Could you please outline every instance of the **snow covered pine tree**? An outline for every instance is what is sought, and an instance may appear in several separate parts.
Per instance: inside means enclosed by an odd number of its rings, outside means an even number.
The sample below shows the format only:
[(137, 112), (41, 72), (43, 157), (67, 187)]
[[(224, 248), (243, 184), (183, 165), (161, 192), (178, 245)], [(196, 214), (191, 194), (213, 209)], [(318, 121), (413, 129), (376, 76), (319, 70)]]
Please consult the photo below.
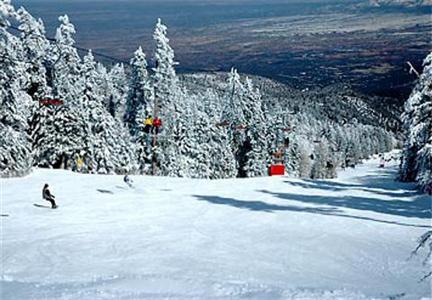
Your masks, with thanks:
[(24, 48), (21, 40), (7, 31), (8, 27), (10, 26), (9, 19), (17, 19), (17, 13), (11, 5), (9, 0), (0, 1), (0, 176), (18, 176), (29, 172), (32, 165), (33, 156), (31, 150), (31, 144), (28, 136), (26, 132), (28, 129), (28, 120), (31, 114), (33, 102), (31, 98), (26, 92), (30, 79), (26, 69), (27, 67)]
[(410, 96), (405, 105), (405, 111), (402, 117), (404, 131), (406, 138), (403, 150), (403, 154), (401, 168), (401, 179), (405, 181), (416, 181), (424, 189), (432, 184), (432, 51), (423, 62), (424, 69), (416, 86)]

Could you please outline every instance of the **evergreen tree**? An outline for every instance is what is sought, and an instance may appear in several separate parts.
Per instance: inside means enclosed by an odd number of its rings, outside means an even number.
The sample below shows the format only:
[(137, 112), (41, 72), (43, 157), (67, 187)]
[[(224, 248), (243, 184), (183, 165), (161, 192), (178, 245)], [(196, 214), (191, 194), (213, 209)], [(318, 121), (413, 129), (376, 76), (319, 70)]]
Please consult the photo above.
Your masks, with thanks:
[(79, 156), (82, 151), (86, 152), (91, 151), (87, 148), (90, 131), (83, 103), (83, 80), (81, 80), (80, 66), (81, 60), (74, 46), (75, 42), (73, 36), (75, 33), (75, 28), (66, 15), (59, 17), (60, 25), (56, 32), (56, 41), (51, 50), (52, 58), (50, 67), (52, 80), (52, 91), (55, 98), (63, 101), (62, 105), (54, 107), (44, 106), (40, 108), (40, 118), (32, 133), (37, 160), (39, 165), (47, 167), (62, 168), (70, 169), (74, 167), (75, 161), (75, 157)]
[(246, 153), (250, 151), (250, 143), (246, 138), (245, 132), (246, 128), (246, 124), (243, 112), (243, 108), (245, 108), (244, 97), (245, 90), (240, 77), (236, 69), (232, 69), (228, 76), (227, 85), (225, 92), (225, 104), (223, 110), (221, 123), (228, 125), (228, 136), (231, 141), (231, 145), (232, 151), (235, 157), (237, 172), (237, 177), (246, 177), (245, 164), (246, 166), (247, 160)]
[(158, 19), (153, 36), (156, 45), (155, 52), (155, 62), (156, 66), (153, 70), (154, 72), (153, 77), (155, 97), (157, 104), (155, 108), (156, 113), (164, 117), (169, 114), (174, 110), (176, 104), (181, 104), (176, 101), (179, 91), (178, 79), (174, 68), (177, 63), (174, 59), (174, 52), (169, 44), (169, 40), (167, 36), (167, 27)]
[(194, 135), (194, 139), (192, 139), (192, 143), (196, 146), (195, 154), (192, 158), (192, 171), (191, 178), (197, 178), (209, 179), (212, 177), (211, 162), (214, 158), (212, 155), (210, 147), (210, 140), (213, 136), (209, 134), (210, 127), (214, 126), (210, 122), (206, 114), (201, 110), (197, 110), (194, 119), (194, 127), (187, 131)]
[(288, 148), (286, 149), (285, 158), (284, 164), (286, 169), (286, 172), (292, 176), (296, 177), (300, 177), (300, 150), (298, 136), (294, 135), (290, 138), (290, 142)]
[(7, 30), (9, 23), (8, 18), (16, 17), (16, 13), (12, 7), (6, 2), (2, 4), (0, 19), (4, 24), (0, 27), (0, 90), (0, 121), (5, 125), (10, 126), (17, 131), (21, 131), (27, 129), (27, 119), (30, 114), (30, 108), (32, 104), (28, 96), (25, 92), (25, 88), (29, 81), (29, 76), (26, 71), (26, 63), (23, 56), (24, 52), (23, 45), (19, 38), (11, 34)]
[(326, 139), (322, 139), (320, 142), (315, 145), (314, 152), (314, 160), (311, 171), (311, 178), (314, 179), (329, 178), (331, 177), (328, 177), (329, 170), (328, 161), (330, 158), (329, 147), (328, 143)]
[(82, 77), (85, 81), (85, 87), (83, 91), (86, 110), (88, 114), (88, 120), (91, 127), (91, 135), (87, 142), (90, 143), (86, 148), (90, 150), (85, 161), (88, 171), (105, 174), (120, 173), (124, 173), (135, 169), (135, 150), (130, 142), (130, 138), (125, 139), (125, 135), (122, 131), (122, 124), (114, 119), (109, 113), (103, 103), (105, 89), (99, 82), (101, 77), (100, 71), (91, 52), (84, 57), (84, 62), (82, 68)]
[(311, 176), (312, 166), (314, 162), (313, 147), (312, 143), (308, 140), (307, 136), (303, 136), (299, 138), (298, 147), (298, 153), (299, 160), (298, 167), (299, 177), (302, 178), (310, 178)]
[(19, 28), (21, 32), (21, 41), (23, 49), (23, 54), (26, 67), (26, 73), (28, 74), (29, 80), (26, 88), (27, 92), (33, 99), (37, 101), (50, 95), (50, 89), (47, 83), (47, 71), (44, 64), (50, 44), (45, 36), (45, 29), (41, 19), (37, 20), (28, 13), (22, 6), (17, 12), (17, 18), (19, 22)]
[(245, 106), (243, 97), (244, 97), (245, 90), (240, 77), (236, 69), (233, 68), (228, 75), (227, 84), (226, 95), (225, 93), (226, 100), (226, 104), (223, 111), (223, 121), (226, 121), (234, 127), (241, 126), (245, 126), (244, 108)]
[(237, 171), (235, 159), (232, 149), (232, 146), (230, 136), (228, 132), (229, 128), (225, 126), (221, 126), (220, 122), (222, 118), (222, 113), (221, 100), (215, 91), (210, 89), (205, 92), (203, 101), (204, 105), (203, 109), (208, 121), (208, 129), (203, 128), (202, 131), (207, 132), (208, 138), (209, 157), (213, 158), (209, 161), (211, 173), (211, 179), (231, 178), (237, 176)]
[(183, 176), (181, 149), (187, 146), (184, 144), (190, 141), (186, 140), (191, 137), (190, 130), (192, 130), (193, 119), (188, 119), (193, 117), (190, 110), (191, 109), (190, 104), (185, 102), (186, 96), (186, 91), (178, 88), (175, 102), (173, 102), (174, 107), (168, 110), (170, 113), (165, 115), (165, 122), (163, 130), (162, 139), (158, 138), (160, 141), (157, 146), (156, 158), (159, 164), (159, 170), (161, 175), (178, 177), (176, 176)]
[[(130, 61), (131, 71), (131, 78), (129, 86), (129, 92), (126, 103), (125, 121), (127, 124), (132, 135), (136, 135), (139, 126), (137, 118), (137, 114), (139, 110), (151, 111), (153, 104), (153, 91), (147, 69), (148, 65), (147, 64), (146, 57), (140, 46)], [(118, 84), (122, 82), (117, 82)]]
[(158, 19), (153, 36), (156, 44), (155, 55), (155, 64), (154, 73), (152, 77), (154, 85), (154, 108), (155, 116), (160, 117), (164, 123), (163, 130), (165, 138), (162, 140), (158, 137), (158, 143), (153, 151), (153, 164), (158, 166), (158, 175), (175, 176), (181, 174), (181, 167), (179, 150), (182, 146), (186, 129), (188, 125), (188, 121), (185, 117), (185, 109), (188, 105), (184, 103), (185, 101), (187, 92), (180, 87), (174, 67), (177, 64), (174, 59), (174, 52), (169, 44), (169, 40), (167, 36), (167, 27)]
[(79, 95), (80, 87), (76, 87), (76, 83), (79, 81), (80, 75), (80, 68), (81, 60), (74, 46), (75, 44), (74, 36), (76, 32), (74, 26), (70, 21), (67, 15), (59, 17), (60, 25), (57, 29), (55, 37), (56, 41), (51, 50), (52, 52), (52, 62), (51, 69), (53, 84), (53, 92), (55, 97), (59, 97), (64, 100), (77, 103), (80, 99)]
[(26, 173), (30, 170), (33, 158), (29, 138), (26, 132), (28, 128), (28, 120), (31, 114), (31, 106), (32, 104), (31, 97), (24, 91), (29, 81), (29, 77), (26, 71), (26, 64), (24, 60), (24, 50), (21, 40), (7, 31), (7, 29), (10, 25), (9, 20), (17, 16), (15, 11), (8, 0), (0, 2), (0, 133), (1, 137), (0, 146), (0, 176), (22, 175)]
[(137, 130), (135, 136), (133, 136), (133, 140), (135, 144), (136, 148), (136, 153), (139, 173), (142, 174), (148, 173), (151, 166), (152, 158), (152, 150), (153, 136), (152, 134), (148, 134), (144, 131), (145, 125), (145, 119), (147, 118), (148, 114), (147, 110), (142, 106), (137, 113), (136, 117), (137, 125)]
[(246, 138), (250, 146), (250, 150), (246, 153), (247, 161), (244, 167), (247, 177), (265, 176), (267, 172), (269, 156), (268, 153), (268, 146), (266, 138), (267, 126), (266, 117), (263, 110), (262, 97), (260, 91), (254, 87), (252, 81), (248, 78), (246, 78), (245, 89), (246, 105), (243, 113), (247, 128), (246, 133)]
[(109, 96), (108, 110), (113, 117), (122, 122), (125, 115), (126, 107), (126, 102), (128, 95), (129, 89), (126, 75), (123, 64), (116, 64), (110, 71), (108, 75), (111, 84), (111, 88)]
[(95, 71), (98, 75), (98, 78), (96, 79), (96, 83), (100, 92), (102, 103), (106, 110), (109, 112), (110, 103), (111, 101), (111, 97), (113, 93), (113, 86), (111, 78), (107, 69), (102, 63), (98, 62), (96, 62)]
[(12, 5), (10, 0), (2, 0), (0, 3), (0, 27), (2, 31), (8, 26), (10, 25), (8, 18), (9, 18), (14, 15), (15, 11)]
[(432, 126), (432, 52), (426, 58), (424, 62), (424, 69), (417, 84), (405, 105), (405, 111), (402, 117), (404, 124), (403, 126), (406, 138), (403, 151), (403, 158), (401, 168), (401, 179), (407, 181), (417, 181), (420, 185), (425, 186), (432, 181), (431, 169), (432, 161), (431, 150)]
[[(177, 154), (175, 151), (172, 155), (176, 155), (177, 159), (173, 163), (172, 172), (171, 176), (198, 178), (207, 178), (209, 175), (209, 169), (201, 167), (202, 161), (208, 153), (206, 146), (206, 133), (202, 136), (203, 131), (207, 126), (206, 122), (201, 118), (201, 114), (198, 108), (198, 104), (196, 100), (199, 96), (195, 96), (191, 104), (184, 107), (181, 118), (188, 120), (188, 126), (183, 128), (183, 131), (178, 131), (176, 137), (178, 137), (182, 140), (175, 143), (179, 146)], [(176, 121), (177, 127), (183, 124), (183, 122)]]
[(31, 146), (26, 135), (21, 132), (15, 130), (10, 127), (0, 122), (0, 177), (17, 176), (22, 176), (29, 172), (32, 166), (32, 159)]

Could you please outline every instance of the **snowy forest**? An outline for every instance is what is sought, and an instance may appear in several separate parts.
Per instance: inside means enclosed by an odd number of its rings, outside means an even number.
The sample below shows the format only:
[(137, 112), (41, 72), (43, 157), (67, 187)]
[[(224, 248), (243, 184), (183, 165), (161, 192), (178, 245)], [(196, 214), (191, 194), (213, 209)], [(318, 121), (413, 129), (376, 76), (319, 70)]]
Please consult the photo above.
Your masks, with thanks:
[[(127, 66), (121, 63), (110, 66), (97, 61), (91, 51), (80, 57), (74, 41), (75, 29), (67, 15), (59, 17), (59, 24), (54, 39), (46, 37), (43, 21), (35, 18), (23, 8), (15, 9), (8, 0), (0, 2), (0, 171), (2, 177), (25, 175), (34, 167), (70, 169), (76, 172), (106, 174), (147, 174), (165, 176), (213, 179), (266, 176), (271, 163), (283, 163), (289, 175), (307, 178), (334, 178), (338, 167), (352, 167), (369, 156), (391, 150), (397, 145), (396, 135), (378, 125), (363, 124), (355, 119), (339, 122), (324, 116), (317, 116), (299, 111), (294, 112), (281, 105), (264, 101), (260, 90), (250, 78), (240, 75), (234, 67), (227, 76), (223, 89), (208, 88), (204, 91), (189, 91), (175, 69), (177, 63), (167, 35), (167, 27), (158, 19), (154, 31), (154, 52), (150, 58), (139, 47)], [(425, 70), (406, 105), (406, 111), (403, 117), (406, 140), (401, 176), (403, 180), (417, 180), (424, 186), (430, 180), (432, 151), (431, 114), (432, 54), (425, 60)], [(145, 119), (150, 116), (161, 119), (163, 124), (159, 133), (145, 131)]]

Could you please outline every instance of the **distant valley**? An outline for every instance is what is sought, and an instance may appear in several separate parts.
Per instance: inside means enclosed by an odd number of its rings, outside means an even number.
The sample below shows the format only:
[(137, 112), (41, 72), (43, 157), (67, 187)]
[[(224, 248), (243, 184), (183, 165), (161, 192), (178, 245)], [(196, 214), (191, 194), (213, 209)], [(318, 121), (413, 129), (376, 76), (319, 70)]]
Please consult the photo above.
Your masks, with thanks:
[(178, 71), (185, 73), (200, 71), (227, 71), (234, 66), (244, 73), (269, 77), (302, 89), (345, 83), (364, 93), (394, 97), (404, 101), (411, 89), (416, 76), (408, 73), (407, 60), (420, 69), (422, 60), (431, 49), (430, 35), (432, 28), (430, 9), (426, 1), (406, 1), (401, 4), (415, 2), (415, 7), (401, 7), (387, 6), (392, 1), (375, 1), (377, 5), (368, 1), (269, 1), (260, 1), (237, 0), (228, 3), (224, 1), (187, 1), (180, 3), (176, 1), (140, 1), (136, 0), (114, 1), (77, 1), (30, 0), (14, 2), (23, 5), (37, 16), (43, 17), (49, 34), (53, 36), (58, 15), (67, 13), (77, 27), (77, 44), (128, 61), (137, 47), (141, 45), (149, 54), (153, 48), (152, 37), (153, 24), (159, 16), (169, 25), (169, 34), (179, 62)]

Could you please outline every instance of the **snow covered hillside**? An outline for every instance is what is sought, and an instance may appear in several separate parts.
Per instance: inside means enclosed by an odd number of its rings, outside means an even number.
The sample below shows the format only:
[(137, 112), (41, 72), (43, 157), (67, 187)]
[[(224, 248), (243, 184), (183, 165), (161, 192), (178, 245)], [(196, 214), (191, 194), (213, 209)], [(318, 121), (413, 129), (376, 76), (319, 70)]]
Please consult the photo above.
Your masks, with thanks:
[[(396, 163), (380, 170), (376, 159), (341, 173), (339, 179), (320, 181), (291, 179), (287, 177), (219, 180), (215, 181), (139, 176), (133, 177), (135, 188), (128, 188), (119, 176), (87, 175), (61, 170), (36, 170), (27, 177), (2, 179), (1, 212), (10, 216), (0, 218), (2, 227), (1, 284), (1, 299), (240, 299), (418, 299), (431, 296), (428, 282), (418, 283), (425, 271), (421, 256), (409, 258), (418, 237), (430, 227), (430, 197), (416, 193), (415, 185), (393, 181), (397, 171)], [(41, 188), (46, 181), (51, 185), (60, 207), (56, 210), (34, 207), (32, 203), (49, 204), (41, 201)]]

